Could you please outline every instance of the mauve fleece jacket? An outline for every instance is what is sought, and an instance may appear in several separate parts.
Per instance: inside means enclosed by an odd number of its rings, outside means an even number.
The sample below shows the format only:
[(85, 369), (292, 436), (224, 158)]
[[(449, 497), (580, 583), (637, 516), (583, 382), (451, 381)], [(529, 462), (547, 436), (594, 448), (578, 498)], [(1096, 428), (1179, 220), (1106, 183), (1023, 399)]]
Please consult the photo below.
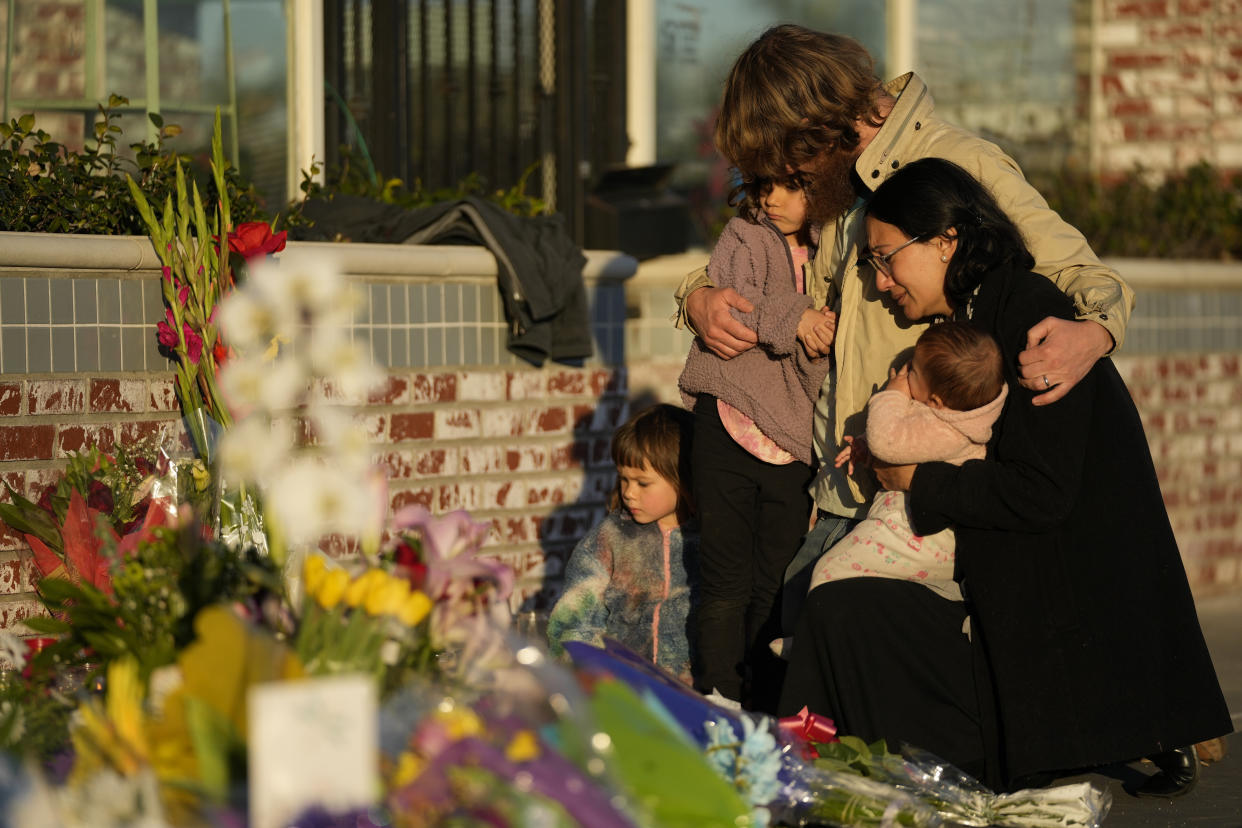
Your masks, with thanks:
[(797, 291), (791, 253), (779, 231), (771, 223), (754, 224), (738, 216), (727, 224), (709, 260), (707, 272), (716, 287), (731, 287), (756, 306), (750, 314), (733, 311), (734, 316), (756, 332), (758, 345), (727, 361), (706, 350), (697, 338), (692, 344), (679, 383), (685, 405), (692, 409), (697, 395), (715, 396), (750, 417), (765, 435), (798, 460), (811, 465), (813, 406), (830, 366), (830, 357), (809, 359), (795, 336), (801, 314), (812, 306), (811, 298)]

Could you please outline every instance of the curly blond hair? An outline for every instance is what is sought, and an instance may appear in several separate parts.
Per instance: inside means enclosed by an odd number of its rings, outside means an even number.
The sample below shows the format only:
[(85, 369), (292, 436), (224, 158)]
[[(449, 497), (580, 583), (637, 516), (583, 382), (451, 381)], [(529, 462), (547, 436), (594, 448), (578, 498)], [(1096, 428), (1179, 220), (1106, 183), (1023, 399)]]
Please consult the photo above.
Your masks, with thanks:
[(714, 133), (717, 149), (747, 178), (778, 178), (787, 174), (787, 166), (797, 169), (826, 152), (856, 149), (860, 137), (854, 125), (861, 120), (875, 127), (882, 123), (875, 106), (882, 92), (871, 55), (859, 42), (846, 36), (819, 32), (789, 24), (768, 29), (741, 54), (730, 71)]

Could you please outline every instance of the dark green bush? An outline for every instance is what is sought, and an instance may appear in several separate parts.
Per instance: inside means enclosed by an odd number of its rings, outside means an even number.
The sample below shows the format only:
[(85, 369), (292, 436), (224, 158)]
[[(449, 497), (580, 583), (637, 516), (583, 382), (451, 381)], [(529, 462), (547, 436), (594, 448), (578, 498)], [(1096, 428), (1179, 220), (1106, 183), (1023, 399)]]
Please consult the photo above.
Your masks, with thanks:
[(526, 169), (517, 183), (507, 190), (489, 190), (479, 173), (471, 173), (451, 188), (428, 189), (416, 178), (411, 186), (399, 178), (384, 178), (372, 168), (364, 150), (358, 153), (359, 159), (349, 146), (341, 146), (340, 163), (327, 169), (324, 184), (313, 180), (313, 175), (320, 169), (316, 163), (309, 172), (304, 170), (300, 188), (304, 195), (304, 201), (293, 203), (281, 222), (292, 229), (309, 223), (301, 211), (307, 201), (331, 198), (335, 194), (356, 196), (408, 209), (475, 196), (495, 202), (508, 211), (521, 216), (533, 216), (546, 212), (547, 205), (543, 200), (525, 192), (528, 179), (538, 167), (538, 162)]
[(1062, 217), (1080, 230), (1100, 256), (1179, 259), (1242, 260), (1242, 175), (1226, 176), (1207, 163), (1200, 163), (1183, 173), (1152, 185), (1146, 172), (1139, 168), (1113, 182), (1104, 182), (1080, 172), (1065, 171), (1045, 176), (1032, 176), (1032, 180)]
[[(175, 170), (178, 160), (197, 178), (209, 202), (215, 200), (215, 184), (206, 170), (198, 171), (190, 158), (167, 147), (165, 141), (181, 133), (178, 126), (164, 123), (158, 114), (149, 115), (159, 134), (155, 142), (131, 142), (132, 159), (117, 152), (122, 129), (115, 122), (120, 116), (113, 110), (128, 103), (126, 98), (112, 94), (107, 103), (98, 105), (99, 117), (94, 125), (94, 142), (78, 153), (53, 140), (47, 132), (36, 128), (34, 114), (25, 114), (0, 127), (0, 230), (110, 235), (115, 234), (146, 235), (147, 229), (132, 200), (123, 174), (130, 173), (152, 203), (161, 204), (175, 186)], [(232, 216), (235, 224), (262, 217), (257, 195), (235, 167), (229, 164), (224, 176), (232, 204)]]

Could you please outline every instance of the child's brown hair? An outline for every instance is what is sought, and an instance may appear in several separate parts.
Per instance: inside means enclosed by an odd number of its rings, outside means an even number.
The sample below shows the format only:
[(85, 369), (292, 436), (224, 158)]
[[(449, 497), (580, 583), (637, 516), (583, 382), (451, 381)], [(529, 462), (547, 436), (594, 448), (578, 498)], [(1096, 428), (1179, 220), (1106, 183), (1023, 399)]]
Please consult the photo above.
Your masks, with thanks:
[(949, 321), (933, 325), (920, 336), (915, 347), (929, 392), (936, 395), (947, 408), (959, 411), (969, 411), (985, 405), (996, 398), (1005, 384), (1002, 357), (997, 341), (988, 333), (968, 323)]
[(770, 191), (774, 184), (779, 185), (791, 191), (804, 191), (807, 185), (804, 176), (798, 172), (777, 178), (745, 177), (728, 193), (728, 205), (735, 207), (739, 216), (753, 223), (758, 223), (763, 213), (762, 199)]
[[(690, 458), (693, 418), (690, 411), (668, 404), (657, 404), (642, 410), (633, 416), (615, 432), (611, 445), (611, 454), (614, 465), (642, 468), (645, 462), (675, 489), (678, 495), (677, 514), (680, 523), (688, 520), (694, 511), (691, 493)], [(609, 500), (609, 510), (616, 510), (621, 504), (619, 478), (614, 483)]]

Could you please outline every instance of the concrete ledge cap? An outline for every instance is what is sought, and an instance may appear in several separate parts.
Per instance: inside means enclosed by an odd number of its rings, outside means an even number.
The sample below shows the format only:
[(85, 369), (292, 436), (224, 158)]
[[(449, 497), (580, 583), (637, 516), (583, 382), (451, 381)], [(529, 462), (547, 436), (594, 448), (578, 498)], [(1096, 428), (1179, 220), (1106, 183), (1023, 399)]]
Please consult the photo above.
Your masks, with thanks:
[[(14, 232), (0, 232), (0, 267), (55, 268), (93, 270), (159, 270), (160, 262), (150, 241), (144, 236), (108, 236)], [(347, 274), (368, 276), (496, 277), (495, 258), (483, 247), (315, 242), (289, 242), (288, 250), (307, 250), (333, 256)], [(583, 277), (592, 281), (622, 281), (634, 275), (638, 263), (634, 258), (618, 251), (587, 250)]]

